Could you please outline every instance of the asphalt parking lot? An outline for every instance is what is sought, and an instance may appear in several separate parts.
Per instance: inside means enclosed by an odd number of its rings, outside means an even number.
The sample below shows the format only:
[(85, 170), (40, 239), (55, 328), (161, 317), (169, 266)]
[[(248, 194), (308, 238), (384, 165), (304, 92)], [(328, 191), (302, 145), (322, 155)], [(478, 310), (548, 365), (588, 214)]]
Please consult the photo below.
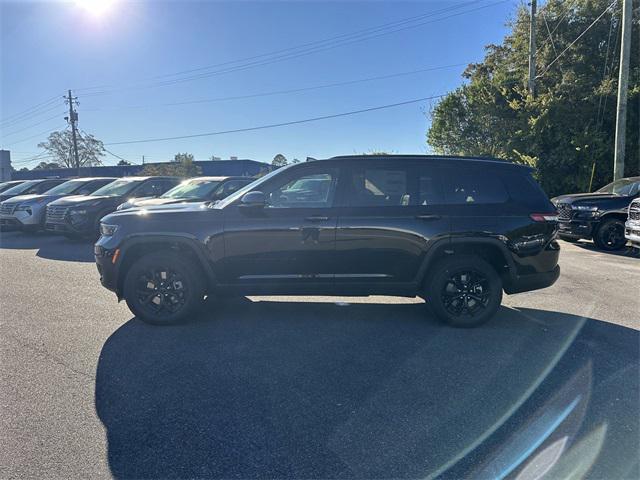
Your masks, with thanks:
[[(550, 373), (573, 379), (588, 370), (591, 395), (587, 423), (613, 412), (601, 456), (607, 454), (599, 478), (630, 475), (622, 460), (638, 454), (638, 377), (640, 313), (640, 259), (629, 252), (610, 254), (598, 252), (589, 244), (562, 244), (560, 280), (549, 289), (507, 297), (496, 319), (480, 329), (460, 330), (444, 327), (428, 315), (420, 300), (396, 298), (257, 297), (208, 305), (204, 313), (185, 326), (158, 328), (143, 324), (99, 284), (90, 244), (72, 242), (60, 237), (3, 233), (0, 238), (0, 406), (0, 478), (156, 478), (160, 477), (273, 478), (425, 478), (444, 474), (481, 455), (487, 439), (506, 434), (511, 418), (550, 388)], [(606, 376), (606, 394), (597, 388)]]

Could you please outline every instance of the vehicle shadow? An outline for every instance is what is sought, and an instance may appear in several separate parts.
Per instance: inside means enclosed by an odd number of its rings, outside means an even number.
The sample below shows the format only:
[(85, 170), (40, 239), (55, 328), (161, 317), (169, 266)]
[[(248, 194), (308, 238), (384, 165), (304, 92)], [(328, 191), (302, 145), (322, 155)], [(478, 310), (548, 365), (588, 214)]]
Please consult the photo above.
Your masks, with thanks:
[(615, 251), (609, 251), (601, 250), (596, 247), (594, 243), (581, 241), (572, 244), (576, 246), (585, 250), (590, 251), (596, 253), (600, 253), (607, 254), (615, 256), (635, 258), (640, 258), (640, 250), (632, 247), (628, 244), (623, 249)]
[[(108, 462), (115, 478), (414, 478), (440, 475), (486, 442), (529, 402), (532, 395), (544, 392), (552, 378), (572, 377), (587, 361), (600, 376), (636, 366), (621, 378), (636, 393), (639, 332), (596, 320), (543, 310), (501, 308), (496, 318), (482, 328), (464, 330), (444, 327), (426, 314), (424, 304), (350, 304), (251, 301), (222, 303), (214, 313), (205, 313), (187, 325), (160, 328), (132, 319), (114, 332), (104, 345), (98, 361), (95, 390), (95, 409), (105, 428), (108, 441)], [(607, 372), (602, 373), (594, 355), (604, 357)], [(634, 412), (622, 412), (637, 419), (637, 400)], [(627, 429), (628, 435), (637, 435), (637, 430)]]
[(93, 249), (93, 245), (90, 241), (70, 239), (60, 235), (49, 234), (45, 232), (41, 232), (30, 234), (14, 231), (10, 232), (0, 232), (0, 250), (5, 249), (37, 250), (36, 256), (53, 260), (80, 262), (94, 262)]

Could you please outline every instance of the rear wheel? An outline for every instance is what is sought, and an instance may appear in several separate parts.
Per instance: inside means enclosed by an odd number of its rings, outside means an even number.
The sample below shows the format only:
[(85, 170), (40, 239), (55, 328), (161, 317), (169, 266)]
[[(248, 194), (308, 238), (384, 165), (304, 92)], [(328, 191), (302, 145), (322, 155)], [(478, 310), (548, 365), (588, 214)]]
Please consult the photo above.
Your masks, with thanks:
[(431, 310), (439, 319), (452, 326), (459, 327), (472, 327), (480, 325), (489, 320), (495, 314), (501, 303), (502, 297), (502, 282), (499, 275), (490, 264), (478, 257), (470, 255), (446, 258), (438, 262), (428, 273), (429, 278), (426, 284), (426, 300)]
[(614, 218), (604, 221), (600, 224), (593, 238), (595, 245), (602, 250), (608, 251), (621, 250), (626, 244), (626, 240), (624, 236), (624, 224), (622, 220)]
[(129, 308), (137, 317), (148, 323), (160, 325), (168, 325), (182, 322), (193, 316), (203, 302), (205, 291), (205, 282), (197, 265), (187, 258), (171, 252), (162, 252), (147, 255), (135, 262), (127, 272), (124, 284), (123, 294)]

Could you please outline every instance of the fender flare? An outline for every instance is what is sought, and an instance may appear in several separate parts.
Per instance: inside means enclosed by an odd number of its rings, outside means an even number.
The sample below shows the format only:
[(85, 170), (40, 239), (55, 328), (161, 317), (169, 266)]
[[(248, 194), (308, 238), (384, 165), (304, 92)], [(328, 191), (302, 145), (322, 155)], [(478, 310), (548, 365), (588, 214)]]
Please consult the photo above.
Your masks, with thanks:
[(497, 247), (506, 263), (508, 265), (507, 280), (512, 281), (517, 278), (516, 270), (516, 266), (511, 253), (503, 240), (493, 237), (470, 236), (462, 238), (454, 237), (447, 237), (436, 240), (427, 252), (418, 272), (416, 279), (418, 286), (423, 283), (428, 273), (428, 269), (443, 255), (455, 255), (456, 246), (467, 245), (485, 245), (493, 247)]
[[(120, 266), (124, 264), (127, 258), (127, 252), (132, 248), (143, 244), (158, 243), (165, 243), (171, 245), (177, 245), (187, 249), (197, 257), (199, 263), (206, 276), (206, 280), (211, 288), (216, 284), (216, 277), (207, 255), (197, 237), (189, 234), (166, 232), (152, 232), (141, 234), (130, 234), (123, 239), (120, 245)], [(124, 280), (120, 271), (117, 271), (117, 293), (120, 298), (121, 285)]]

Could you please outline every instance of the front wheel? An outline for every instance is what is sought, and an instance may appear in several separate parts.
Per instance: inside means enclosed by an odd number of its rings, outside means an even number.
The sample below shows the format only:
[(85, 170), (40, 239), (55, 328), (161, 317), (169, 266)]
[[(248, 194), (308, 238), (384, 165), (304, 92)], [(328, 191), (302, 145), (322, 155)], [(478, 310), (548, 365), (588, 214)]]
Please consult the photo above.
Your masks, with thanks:
[(593, 238), (595, 244), (599, 249), (607, 251), (613, 251), (622, 249), (626, 244), (626, 240), (624, 234), (624, 223), (619, 219), (614, 218), (603, 221), (599, 226)]
[(502, 297), (502, 282), (500, 277), (490, 264), (478, 257), (469, 255), (454, 257), (448, 257), (438, 262), (428, 273), (429, 278), (426, 283), (426, 302), (439, 319), (452, 326), (459, 327), (474, 327), (485, 323), (495, 314), (501, 303)]
[(148, 323), (159, 325), (168, 325), (182, 322), (194, 315), (203, 302), (205, 291), (205, 282), (197, 266), (187, 258), (171, 252), (160, 252), (146, 255), (134, 263), (128, 271), (125, 279), (123, 293), (127, 304), (131, 311), (139, 318)]

